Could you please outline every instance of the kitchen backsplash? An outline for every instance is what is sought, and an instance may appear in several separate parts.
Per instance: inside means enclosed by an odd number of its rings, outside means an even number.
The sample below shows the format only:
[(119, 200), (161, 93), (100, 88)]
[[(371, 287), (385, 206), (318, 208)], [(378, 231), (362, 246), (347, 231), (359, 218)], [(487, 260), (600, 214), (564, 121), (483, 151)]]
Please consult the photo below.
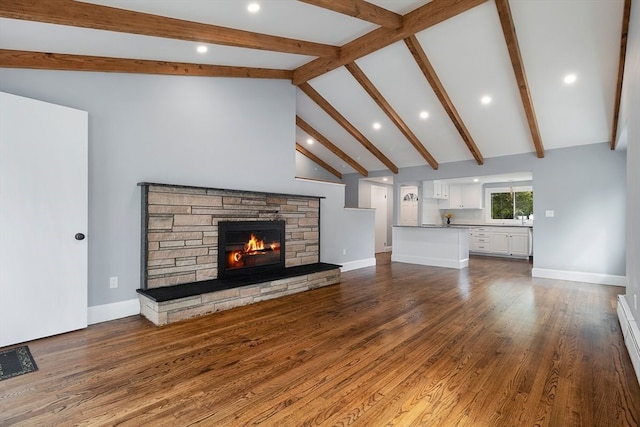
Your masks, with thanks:
[[(486, 223), (485, 218), (485, 209), (439, 209), (439, 203), (437, 199), (425, 198), (422, 205), (422, 224), (433, 224), (440, 225), (446, 223), (446, 218), (443, 216), (447, 213), (450, 213), (454, 216), (450, 219), (452, 224), (482, 224)], [(525, 225), (533, 225), (533, 220), (525, 222)]]

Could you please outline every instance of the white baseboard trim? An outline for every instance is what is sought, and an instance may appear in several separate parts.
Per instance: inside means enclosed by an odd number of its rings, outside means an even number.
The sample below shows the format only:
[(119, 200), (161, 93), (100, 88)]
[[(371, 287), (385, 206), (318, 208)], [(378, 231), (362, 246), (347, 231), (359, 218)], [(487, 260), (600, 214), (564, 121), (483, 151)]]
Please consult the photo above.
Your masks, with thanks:
[(88, 307), (88, 323), (89, 325), (117, 319), (134, 315), (140, 314), (140, 303), (138, 298), (129, 300), (101, 305)]
[(353, 270), (372, 266), (376, 266), (376, 261), (375, 257), (373, 258), (365, 259), (354, 261), (349, 262), (341, 263), (342, 267), (340, 268), (341, 272), (345, 272)]
[(391, 260), (395, 262), (403, 262), (407, 263), (431, 266), (451, 268), (458, 269), (463, 269), (468, 267), (469, 259), (467, 258), (459, 261), (455, 260), (435, 258), (431, 257), (416, 256), (410, 255), (396, 255), (392, 253)]
[(636, 377), (640, 384), (640, 330), (637, 323), (632, 314), (624, 295), (619, 295), (617, 311), (625, 343), (627, 349), (635, 371)]
[(555, 279), (599, 284), (626, 287), (627, 283), (627, 279), (626, 276), (620, 276), (594, 273), (560, 270), (537, 268), (532, 268), (532, 277)]

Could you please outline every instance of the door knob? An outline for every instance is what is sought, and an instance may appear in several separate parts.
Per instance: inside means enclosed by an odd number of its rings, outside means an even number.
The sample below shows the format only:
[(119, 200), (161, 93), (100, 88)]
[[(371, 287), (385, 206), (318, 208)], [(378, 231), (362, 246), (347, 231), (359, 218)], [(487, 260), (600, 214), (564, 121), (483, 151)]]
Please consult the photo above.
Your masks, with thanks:
[(75, 239), (80, 241), (83, 240), (84, 240), (85, 236), (83, 233), (76, 233), (74, 237), (75, 237)]

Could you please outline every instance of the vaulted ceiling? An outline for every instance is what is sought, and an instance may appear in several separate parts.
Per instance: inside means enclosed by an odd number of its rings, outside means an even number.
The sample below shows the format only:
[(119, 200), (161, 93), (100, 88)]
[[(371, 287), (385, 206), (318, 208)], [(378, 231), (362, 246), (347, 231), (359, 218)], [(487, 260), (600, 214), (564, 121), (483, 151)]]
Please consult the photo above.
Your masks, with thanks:
[[(443, 163), (470, 159), (482, 165), (485, 158), (524, 153), (543, 158), (548, 149), (607, 142), (615, 149), (626, 36), (631, 0), (247, 0), (76, 0), (1, 0), (0, 5), (0, 67), (253, 78), (288, 79), (297, 87), (296, 139), (291, 146), (338, 177), (348, 172), (367, 176), (369, 172), (424, 165), (436, 169)], [(251, 2), (261, 6), (256, 13), (246, 10)], [(196, 52), (199, 45), (208, 47), (205, 53)], [(563, 80), (572, 74), (575, 81), (568, 83)]]

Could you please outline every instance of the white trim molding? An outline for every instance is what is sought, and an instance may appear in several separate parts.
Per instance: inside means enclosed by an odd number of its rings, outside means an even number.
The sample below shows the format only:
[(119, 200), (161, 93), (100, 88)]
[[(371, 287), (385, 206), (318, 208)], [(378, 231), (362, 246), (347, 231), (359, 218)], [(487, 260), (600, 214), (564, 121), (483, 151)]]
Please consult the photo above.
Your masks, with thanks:
[(591, 283), (626, 287), (627, 283), (627, 278), (624, 276), (611, 275), (595, 273), (560, 270), (537, 268), (532, 268), (532, 277), (544, 278)]
[(354, 261), (341, 263), (342, 267), (340, 268), (341, 272), (345, 272), (353, 270), (372, 266), (376, 266), (376, 261), (375, 257), (373, 258), (365, 259)]
[(468, 268), (469, 258), (458, 260), (454, 260), (447, 258), (440, 258), (416, 255), (410, 255), (402, 254), (394, 255), (393, 252), (391, 260), (394, 262), (398, 262), (431, 266), (459, 269)]
[(640, 330), (637, 323), (632, 314), (624, 295), (618, 295), (618, 303), (617, 312), (623, 335), (626, 346), (635, 371), (636, 377), (640, 384)]
[(88, 307), (88, 325), (104, 322), (134, 315), (140, 314), (140, 303), (138, 298), (129, 300), (95, 306)]

